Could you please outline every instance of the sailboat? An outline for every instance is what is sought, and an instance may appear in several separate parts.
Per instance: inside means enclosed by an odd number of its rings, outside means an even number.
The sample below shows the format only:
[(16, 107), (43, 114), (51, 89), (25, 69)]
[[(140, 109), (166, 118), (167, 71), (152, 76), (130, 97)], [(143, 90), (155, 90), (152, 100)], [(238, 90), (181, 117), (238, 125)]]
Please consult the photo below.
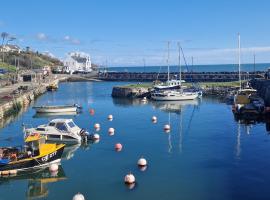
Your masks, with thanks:
[(241, 51), (240, 34), (238, 34), (238, 61), (239, 81), (239, 89), (234, 97), (234, 102), (232, 108), (232, 112), (236, 115), (240, 115), (248, 117), (256, 117), (264, 112), (265, 104), (264, 106), (264, 101), (261, 97), (257, 96), (257, 90), (252, 88), (247, 84), (245, 88), (242, 88), (241, 73)]
[[(180, 43), (178, 43), (179, 55), (179, 76), (180, 86), (179, 84), (180, 89), (178, 90), (171, 90), (173, 89), (167, 90), (155, 90), (155, 91), (151, 93), (151, 97), (153, 100), (162, 101), (179, 101), (188, 100), (192, 100), (196, 99), (199, 95), (198, 92), (185, 92), (181, 86), (182, 81), (181, 77), (182, 73), (181, 68), (181, 56), (180, 52), (181, 48)], [(168, 60), (169, 58), (169, 52), (168, 54)], [(169, 51), (169, 48), (168, 49)], [(168, 76), (169, 78), (169, 75)]]
[(175, 89), (179, 89), (181, 88), (181, 84), (186, 81), (180, 79), (182, 78), (180, 76), (179, 80), (175, 79), (170, 79), (170, 73), (169, 58), (170, 54), (169, 53), (170, 42), (168, 42), (168, 50), (167, 67), (167, 81), (165, 82), (158, 83), (153, 86), (154, 90), (166, 90)]

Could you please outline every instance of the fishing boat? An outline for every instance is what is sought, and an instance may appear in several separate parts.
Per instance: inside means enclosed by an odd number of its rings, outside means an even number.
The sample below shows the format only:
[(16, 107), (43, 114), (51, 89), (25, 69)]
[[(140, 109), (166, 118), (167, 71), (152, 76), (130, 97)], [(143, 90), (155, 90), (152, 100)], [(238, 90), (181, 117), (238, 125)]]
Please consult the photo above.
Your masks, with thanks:
[(45, 167), (53, 163), (60, 163), (62, 154), (64, 150), (65, 145), (61, 144), (45, 143), (45, 137), (43, 137), (39, 134), (29, 134), (25, 139), (25, 146), (21, 147), (4, 147), (0, 148), (0, 170), (1, 172), (10, 170), (14, 170), (21, 171), (30, 169), (37, 168)]
[(85, 130), (79, 127), (74, 123), (72, 119), (53, 119), (47, 124), (40, 125), (35, 128), (27, 128), (25, 125), (24, 128), (25, 137), (27, 137), (30, 133), (30, 135), (34, 133), (38, 133), (41, 135), (46, 137), (46, 140), (64, 143), (77, 143), (86, 142), (91, 139), (91, 135)]
[(36, 111), (38, 113), (72, 113), (80, 111), (81, 107), (77, 104), (72, 104), (74, 105), (61, 105), (49, 106), (51, 105), (37, 106), (33, 107)]

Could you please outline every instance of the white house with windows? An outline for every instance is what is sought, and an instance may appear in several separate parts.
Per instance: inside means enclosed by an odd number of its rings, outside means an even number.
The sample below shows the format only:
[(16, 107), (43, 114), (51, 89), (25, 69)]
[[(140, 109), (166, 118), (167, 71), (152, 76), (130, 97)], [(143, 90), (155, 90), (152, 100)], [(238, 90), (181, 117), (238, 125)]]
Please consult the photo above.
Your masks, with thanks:
[(68, 73), (74, 73), (75, 71), (78, 72), (83, 72), (88, 73), (92, 71), (92, 69), (90, 55), (86, 53), (82, 52), (71, 52), (73, 53), (69, 53), (67, 57), (64, 61), (64, 71), (66, 71)]
[(16, 45), (7, 44), (5, 45), (1, 45), (0, 48), (0, 52), (6, 52), (4, 53), (11, 52), (15, 52), (20, 53), (21, 52), (21, 48), (20, 47)]

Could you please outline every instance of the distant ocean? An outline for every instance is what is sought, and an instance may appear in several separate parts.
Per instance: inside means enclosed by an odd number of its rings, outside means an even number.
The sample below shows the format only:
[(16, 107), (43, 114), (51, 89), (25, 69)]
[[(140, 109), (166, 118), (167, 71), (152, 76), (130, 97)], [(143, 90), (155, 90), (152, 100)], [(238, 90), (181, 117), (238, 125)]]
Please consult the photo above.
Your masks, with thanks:
[[(236, 64), (224, 64), (220, 65), (201, 65), (187, 66), (189, 67), (184, 66), (182, 67), (182, 71), (187, 72), (187, 71), (200, 72), (226, 72), (230, 71), (231, 72), (238, 71), (238, 65)], [(123, 72), (167, 72), (167, 66), (144, 66), (146, 67), (140, 66), (142, 67), (112, 67), (108, 68), (108, 71)], [(269, 63), (261, 63), (255, 65), (255, 71), (266, 71), (270, 65)], [(242, 64), (241, 67), (241, 71), (252, 72), (254, 71), (254, 64)], [(179, 67), (177, 66), (171, 66), (170, 69), (171, 72), (179, 72)]]

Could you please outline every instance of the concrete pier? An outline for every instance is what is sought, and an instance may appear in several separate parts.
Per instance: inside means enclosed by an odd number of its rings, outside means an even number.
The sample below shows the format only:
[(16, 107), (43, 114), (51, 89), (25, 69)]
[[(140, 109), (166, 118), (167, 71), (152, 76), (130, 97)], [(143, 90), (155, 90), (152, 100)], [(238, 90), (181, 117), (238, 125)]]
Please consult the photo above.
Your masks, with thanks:
[[(106, 73), (100, 73), (98, 77), (98, 79), (106, 81), (128, 81), (147, 82), (151, 82), (156, 80), (165, 81), (167, 80), (167, 73), (158, 73), (160, 74), (153, 72), (146, 73), (132, 72), (108, 72)], [(226, 82), (237, 81), (239, 80), (239, 76), (238, 72), (186, 72), (182, 73), (182, 80), (184, 80), (187, 82)], [(264, 78), (264, 73), (266, 72), (261, 71), (258, 71), (254, 72), (241, 72), (241, 76), (242, 80), (246, 80), (254, 78)], [(175, 73), (170, 73), (170, 78), (178, 78), (179, 74), (174, 72)]]

